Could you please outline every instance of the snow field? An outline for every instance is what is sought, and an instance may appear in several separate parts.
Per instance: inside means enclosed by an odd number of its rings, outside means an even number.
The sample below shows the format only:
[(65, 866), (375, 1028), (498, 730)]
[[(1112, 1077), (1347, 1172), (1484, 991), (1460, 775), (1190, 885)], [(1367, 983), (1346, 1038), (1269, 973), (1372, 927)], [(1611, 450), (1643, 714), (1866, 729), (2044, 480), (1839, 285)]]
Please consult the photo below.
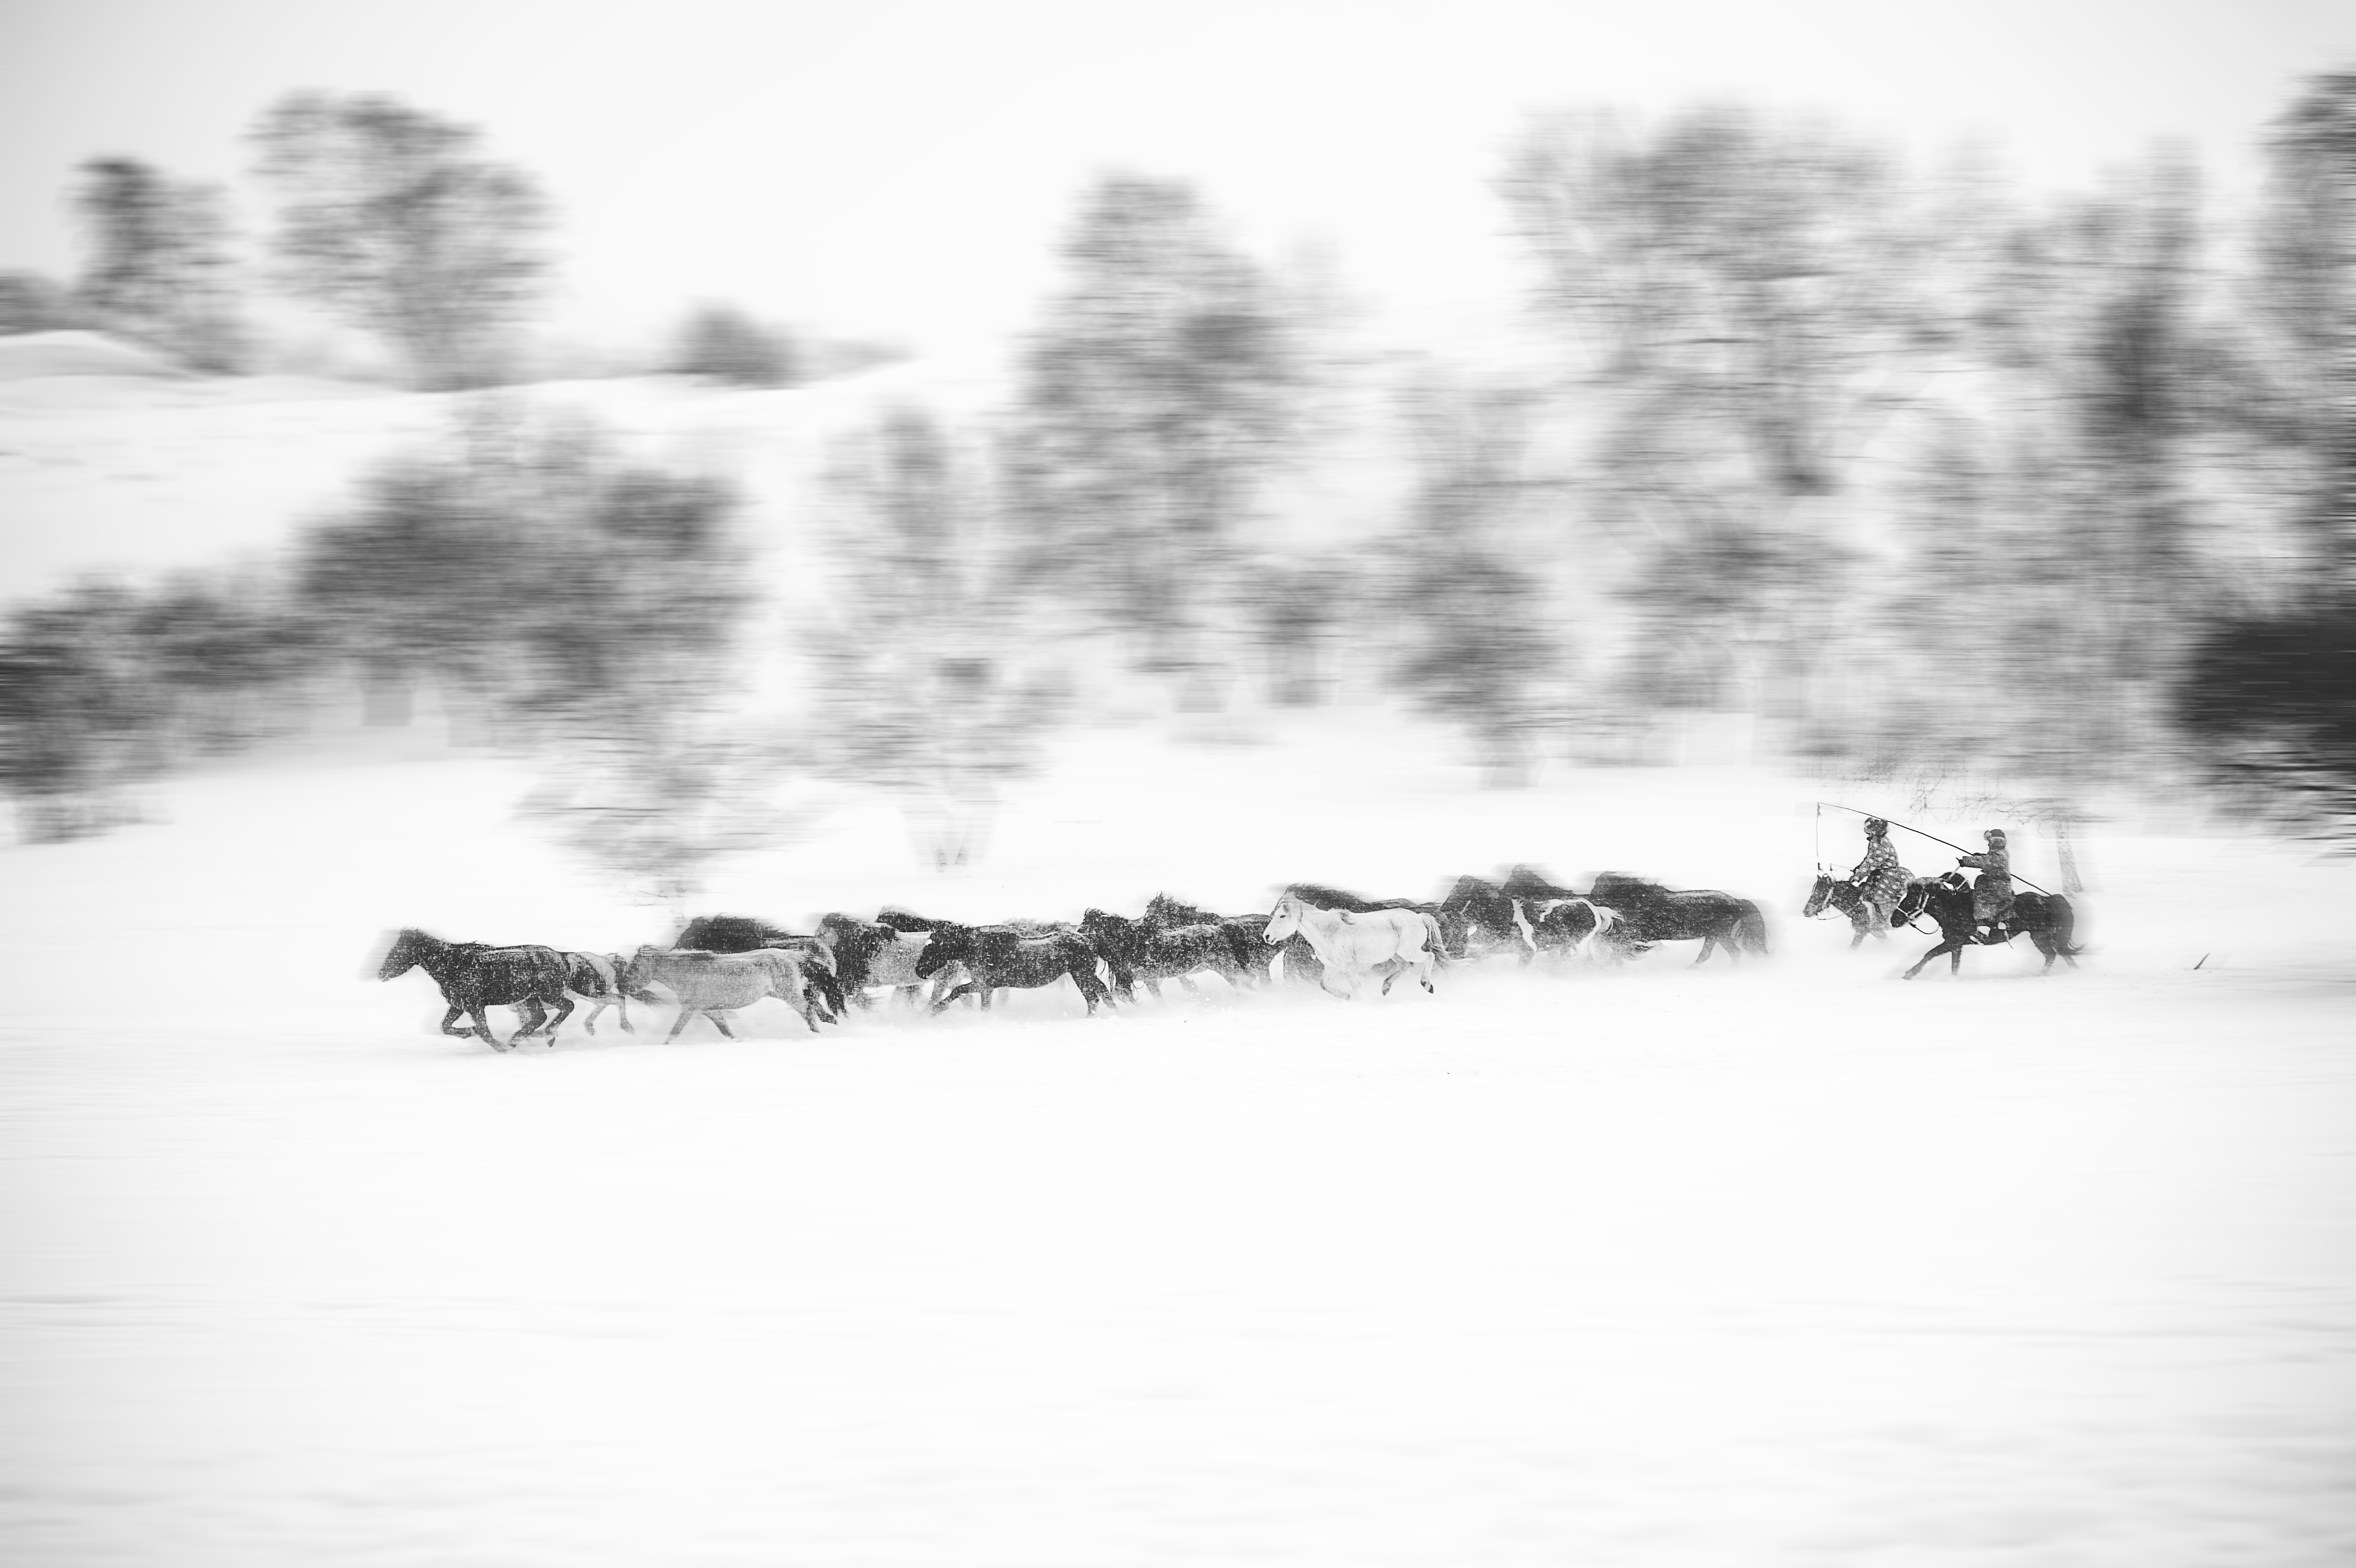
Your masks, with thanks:
[(1530, 792), (1481, 793), (1441, 749), (1340, 712), (1235, 747), (1169, 746), (1148, 728), (1085, 737), (1010, 798), (980, 871), (947, 880), (914, 869), (894, 813), (848, 796), (819, 837), (738, 862), (696, 907), (787, 918), (893, 901), (974, 918), (1134, 907), (1156, 889), (1243, 910), (1294, 877), (1420, 895), (1447, 875), (1528, 858), (1569, 879), (1613, 868), (1745, 892), (1771, 909), (1775, 961), (1687, 972), (1688, 944), (1611, 973), (1443, 970), (1440, 995), (1345, 1006), (1314, 995), (1204, 993), (1087, 1020), (1068, 987), (925, 1021), (884, 1008), (813, 1040), (781, 1006), (661, 1045), (670, 1011), (502, 1055), (442, 1036), (430, 981), (368, 979), (388, 928), (609, 948), (662, 937), (673, 912), (632, 905), (507, 815), (526, 782), (511, 766), (381, 737), (227, 765), (161, 792), (162, 821), (84, 843), (0, 850), (0, 1556), (38, 1563), (1465, 1563), (2326, 1564), (2356, 1550), (2356, 1267), (2346, 875), (2261, 840), (2085, 829), (2087, 966), (2040, 981), (2028, 945), (1894, 982), (1930, 936), (1848, 954), (1847, 924), (1798, 920), (1813, 855), (1812, 785), (1752, 768), (1569, 773)]

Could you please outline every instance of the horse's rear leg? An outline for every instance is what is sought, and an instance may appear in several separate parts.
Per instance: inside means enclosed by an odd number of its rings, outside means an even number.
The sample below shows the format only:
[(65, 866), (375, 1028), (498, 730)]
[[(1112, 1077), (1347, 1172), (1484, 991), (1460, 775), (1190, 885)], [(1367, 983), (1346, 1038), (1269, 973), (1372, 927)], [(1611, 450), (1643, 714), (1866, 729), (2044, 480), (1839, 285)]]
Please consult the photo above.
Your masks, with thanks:
[(576, 1004), (570, 996), (560, 993), (556, 998), (557, 1011), (545, 1027), (552, 1046), (561, 1025), (574, 1012)]
[(674, 1041), (678, 1039), (689, 1021), (697, 1015), (695, 1009), (682, 1005), (669, 1033), (666, 1038), (666, 1044)]
[(547, 1027), (547, 1009), (538, 997), (525, 997), (514, 1005), (522, 1025), (509, 1040), (510, 1046), (523, 1039), (541, 1033)]

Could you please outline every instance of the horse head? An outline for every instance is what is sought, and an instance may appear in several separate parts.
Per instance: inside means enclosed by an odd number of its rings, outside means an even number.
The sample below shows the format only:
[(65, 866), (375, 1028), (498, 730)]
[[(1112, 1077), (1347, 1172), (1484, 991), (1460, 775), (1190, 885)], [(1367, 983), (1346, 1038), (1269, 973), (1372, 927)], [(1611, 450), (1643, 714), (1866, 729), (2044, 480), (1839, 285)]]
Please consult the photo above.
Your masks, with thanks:
[(1283, 944), (1298, 932), (1301, 923), (1301, 901), (1290, 893), (1280, 897), (1263, 933), (1264, 941), (1272, 944)]
[(1803, 911), (1804, 917), (1815, 918), (1824, 912), (1830, 898), (1835, 882), (1831, 874), (1819, 871)]
[(914, 973), (920, 979), (928, 978), (938, 973), (952, 961), (967, 959), (973, 952), (975, 937), (972, 928), (944, 923), (935, 928), (926, 947), (916, 957)]
[(405, 928), (400, 932), (379, 969), (378, 979), (390, 982), (420, 963), (431, 948), (440, 945), (434, 938), (417, 928)]
[(651, 978), (655, 962), (664, 954), (662, 949), (651, 944), (640, 945), (621, 968), (616, 983), (625, 990), (635, 991), (642, 989)]

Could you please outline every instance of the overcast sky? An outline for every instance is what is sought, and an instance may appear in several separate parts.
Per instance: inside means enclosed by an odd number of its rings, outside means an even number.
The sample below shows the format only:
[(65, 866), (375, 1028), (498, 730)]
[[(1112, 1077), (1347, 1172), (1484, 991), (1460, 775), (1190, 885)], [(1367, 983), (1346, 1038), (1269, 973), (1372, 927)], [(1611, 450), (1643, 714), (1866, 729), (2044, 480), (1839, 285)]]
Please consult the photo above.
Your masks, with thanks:
[(1021, 330), (1053, 278), (1051, 250), (1086, 179), (1108, 167), (1194, 177), (1247, 244), (1269, 259), (1323, 250), (1352, 292), (1403, 323), (1494, 317), (1510, 306), (1520, 277), (1493, 187), (1505, 141), (1534, 110), (1603, 104), (1648, 114), (1709, 99), (1815, 112), (1930, 154), (1969, 138), (1997, 146), (2019, 178), (2043, 187), (2080, 187), (2165, 138), (2188, 142), (2223, 191), (2255, 179), (2254, 138), (2306, 74), (2356, 63), (2356, 5), (2347, 0), (2143, 0), (2136, 5), (1999, 0), (1939, 8), (1829, 0), (1382, 3), (833, 0), (827, 4), (584, 5), (544, 0), (415, 0), (360, 6), (310, 0), (0, 0), (0, 264), (68, 273), (75, 262), (64, 197), (76, 162), (102, 152), (137, 155), (184, 176), (231, 180), (249, 229), (264, 219), (241, 138), (266, 102), (291, 88), (382, 91), (483, 127), (495, 152), (538, 173), (561, 210), (562, 325), (615, 335), (647, 330), (697, 297), (729, 297), (809, 326), (967, 350)]

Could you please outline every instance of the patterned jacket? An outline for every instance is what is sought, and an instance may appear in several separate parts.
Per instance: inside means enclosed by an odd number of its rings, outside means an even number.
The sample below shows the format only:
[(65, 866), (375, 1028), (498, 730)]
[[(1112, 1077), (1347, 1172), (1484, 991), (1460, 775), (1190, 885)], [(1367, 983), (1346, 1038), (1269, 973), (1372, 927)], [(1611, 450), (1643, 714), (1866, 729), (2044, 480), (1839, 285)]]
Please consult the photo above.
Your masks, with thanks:
[(1849, 881), (1859, 888), (1868, 901), (1885, 907), (1895, 907), (1906, 891), (1907, 876), (1887, 835), (1869, 839), (1866, 856), (1851, 872)]

